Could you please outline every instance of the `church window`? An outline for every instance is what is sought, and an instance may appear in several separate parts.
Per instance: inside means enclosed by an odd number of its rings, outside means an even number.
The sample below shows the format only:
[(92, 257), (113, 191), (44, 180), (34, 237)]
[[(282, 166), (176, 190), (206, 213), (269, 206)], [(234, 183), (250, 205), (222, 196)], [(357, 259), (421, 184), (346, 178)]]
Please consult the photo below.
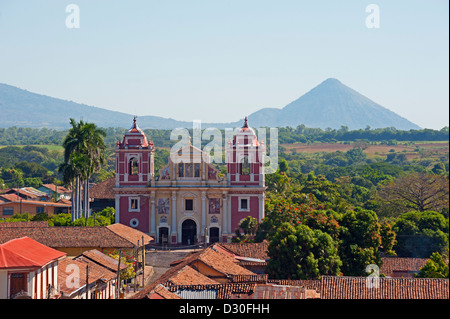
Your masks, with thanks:
[(249, 211), (249, 198), (240, 198), (239, 201), (239, 211)]
[(178, 177), (184, 177), (184, 165), (183, 163), (179, 163), (178, 166)]
[(130, 159), (129, 164), (129, 174), (132, 175), (137, 175), (139, 172), (139, 163), (137, 159), (137, 158), (134, 157)]
[(193, 199), (186, 199), (185, 202), (185, 210), (188, 211), (192, 211), (193, 209)]
[(139, 211), (139, 199), (137, 198), (130, 198), (129, 205), (130, 209), (128, 210), (133, 211)]
[(244, 157), (241, 164), (241, 174), (244, 175), (249, 175), (250, 171), (250, 167), (248, 159), (248, 157)]
[(200, 164), (196, 163), (195, 165), (194, 163), (194, 177), (200, 177)]

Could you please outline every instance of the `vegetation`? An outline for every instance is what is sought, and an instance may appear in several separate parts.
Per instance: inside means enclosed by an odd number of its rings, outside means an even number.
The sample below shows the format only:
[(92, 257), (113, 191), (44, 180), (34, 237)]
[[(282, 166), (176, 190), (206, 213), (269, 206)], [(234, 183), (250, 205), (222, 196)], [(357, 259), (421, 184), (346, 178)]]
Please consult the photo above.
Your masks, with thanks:
[(64, 152), (64, 161), (59, 167), (59, 172), (62, 173), (62, 177), (65, 184), (70, 184), (72, 189), (72, 216), (81, 216), (81, 211), (84, 211), (83, 216), (87, 219), (89, 208), (89, 180), (93, 173), (100, 171), (101, 166), (105, 161), (105, 154), (106, 146), (102, 137), (106, 136), (106, 132), (98, 128), (92, 123), (85, 123), (81, 120), (78, 124), (74, 119), (69, 119), (72, 126), (63, 142)]
[[(270, 260), (268, 270), (274, 278), (316, 278), (325, 275), (367, 276), (366, 267), (371, 264), (381, 265), (381, 256), (392, 255), (407, 257), (433, 257), (419, 276), (440, 276), (442, 264), (438, 255), (448, 264), (449, 230), (449, 153), (448, 149), (449, 129), (400, 131), (390, 128), (349, 131), (346, 127), (336, 130), (322, 130), (299, 126), (295, 128), (279, 128), (279, 171), (266, 176), (266, 217), (258, 225), (253, 218), (244, 218), (233, 240), (239, 242), (268, 240)], [(31, 186), (49, 183), (76, 185), (76, 177), (97, 183), (115, 174), (114, 143), (123, 137), (126, 129), (110, 128), (102, 130), (91, 127), (104, 142), (104, 146), (97, 140), (78, 141), (75, 133), (82, 135), (86, 123), (72, 122), (72, 130), (60, 131), (16, 128), (0, 129), (0, 166), (0, 188)], [(63, 214), (49, 217), (37, 214), (32, 219), (47, 219), (52, 226), (76, 225), (105, 225), (114, 221), (113, 211), (104, 211), (85, 219), (70, 220), (70, 216)], [(170, 130), (145, 130), (146, 135), (156, 144), (155, 173), (166, 164), (170, 147), (177, 141), (170, 141)], [(101, 153), (91, 152), (97, 142), (99, 142)], [(7, 220), (26, 220), (26, 216), (15, 216)], [(219, 169), (224, 172), (223, 164)]]
[(21, 214), (15, 214), (9, 218), (0, 221), (1, 222), (8, 222), (31, 221), (47, 221), (49, 226), (55, 227), (62, 226), (85, 226), (90, 227), (107, 226), (113, 224), (115, 221), (115, 208), (109, 207), (101, 211), (93, 214), (87, 218), (87, 220), (83, 217), (78, 219), (72, 220), (72, 215), (68, 213), (63, 213), (49, 216), (45, 213), (39, 213), (33, 216), (29, 216), (25, 213)]
[(438, 253), (436, 252), (432, 254), (430, 258), (427, 262), (420, 270), (420, 271), (417, 275), (418, 278), (449, 278), (449, 268), (447, 263), (446, 265), (443, 259), (443, 257)]

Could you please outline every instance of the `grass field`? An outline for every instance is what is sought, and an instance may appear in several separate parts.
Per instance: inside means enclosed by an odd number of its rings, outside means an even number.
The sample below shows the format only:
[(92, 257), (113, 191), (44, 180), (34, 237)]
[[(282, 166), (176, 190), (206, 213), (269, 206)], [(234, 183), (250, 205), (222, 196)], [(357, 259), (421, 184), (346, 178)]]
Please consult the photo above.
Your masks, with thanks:
[[(65, 149), (61, 146), (59, 145), (31, 145), (34, 146), (39, 147), (46, 148), (51, 151), (52, 150), (64, 151), (62, 150)], [(27, 145), (0, 145), (0, 149), (5, 147), (10, 146), (23, 147)]]
[[(430, 157), (436, 157), (444, 155), (445, 153), (449, 153), (449, 142), (445, 141), (438, 142), (432, 141), (433, 142), (421, 141), (422, 142), (406, 143), (400, 143), (396, 145), (390, 145), (380, 144), (372, 145), (368, 144), (364, 151), (370, 159), (377, 156), (385, 157), (393, 150), (398, 153), (404, 153), (409, 160), (419, 158), (423, 156)], [(334, 152), (338, 151), (345, 152), (355, 147), (355, 143), (346, 144), (340, 143), (323, 143), (303, 144), (297, 143), (295, 144), (282, 144), (280, 145), (286, 149), (286, 152), (309, 153)]]

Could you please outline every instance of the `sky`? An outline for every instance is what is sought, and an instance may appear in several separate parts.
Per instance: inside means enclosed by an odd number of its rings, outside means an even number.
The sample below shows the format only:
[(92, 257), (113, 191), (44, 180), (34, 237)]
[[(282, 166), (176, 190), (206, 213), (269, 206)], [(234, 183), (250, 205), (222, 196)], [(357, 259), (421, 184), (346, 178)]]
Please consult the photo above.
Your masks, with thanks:
[[(289, 0), (107, 0), (0, 0), (0, 82), (41, 94), (140, 116), (151, 115), (188, 121), (199, 120), (206, 122), (234, 122), (264, 107), (282, 108), (330, 77), (339, 79), (344, 84), (423, 128), (439, 129), (449, 125), (449, 2), (445, 0), (409, 0), (383, 1), (379, 0), (313, 1)], [(72, 4), (78, 6), (79, 20), (74, 19), (76, 12), (65, 9)], [(369, 4), (376, 4), (379, 12), (365, 10)], [(78, 20), (79, 27), (73, 27)]]

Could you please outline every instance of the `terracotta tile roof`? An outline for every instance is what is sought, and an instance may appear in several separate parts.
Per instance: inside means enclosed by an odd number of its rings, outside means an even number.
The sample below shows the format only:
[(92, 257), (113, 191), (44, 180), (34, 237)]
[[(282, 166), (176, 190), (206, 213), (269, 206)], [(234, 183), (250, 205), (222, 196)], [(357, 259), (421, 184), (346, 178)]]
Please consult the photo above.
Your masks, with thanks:
[(47, 246), (54, 248), (80, 247), (129, 249), (134, 247), (133, 243), (111, 231), (105, 227), (20, 227), (12, 227), (2, 226), (0, 233), (0, 243), (3, 243), (12, 239), (27, 236)]
[(49, 197), (47, 193), (42, 192), (32, 187), (25, 187), (23, 188), (12, 188), (6, 192), (5, 193), (5, 194), (0, 196), (11, 195), (18, 195), (22, 198), (32, 199), (36, 199), (44, 197), (47, 198)]
[(238, 256), (252, 258), (256, 259), (265, 260), (269, 259), (267, 252), (268, 242), (264, 241), (260, 243), (221, 243), (217, 245), (222, 247), (232, 253)]
[(184, 267), (195, 261), (202, 252), (203, 251), (198, 251), (200, 252), (193, 253), (189, 255), (167, 271), (155, 281), (130, 298), (135, 299), (142, 299), (147, 298), (149, 293), (159, 284), (166, 285), (169, 281), (172, 276), (174, 276)]
[(154, 290), (152, 290), (149, 294), (149, 299), (181, 299), (181, 297), (169, 291), (168, 289), (161, 285), (157, 285)]
[(144, 241), (144, 245), (146, 245), (150, 243), (150, 242), (154, 240), (153, 237), (150, 236), (134, 228), (119, 223), (115, 223), (110, 225), (106, 226), (109, 230), (126, 239), (131, 242), (135, 245), (137, 246), (139, 241), (139, 244), (141, 247), (142, 243), (142, 237)]
[(224, 254), (212, 248), (204, 250), (203, 254), (200, 254), (198, 260), (202, 262), (217, 271), (227, 276), (236, 275), (254, 275), (254, 273), (238, 265), (237, 261), (234, 258)]
[(13, 239), (0, 245), (0, 269), (31, 267), (42, 267), (49, 263), (60, 259), (66, 256), (66, 253), (61, 252), (46, 246), (28, 237), (24, 237)]
[(165, 286), (174, 285), (189, 285), (193, 283), (200, 284), (215, 284), (219, 283), (195, 270), (189, 266), (185, 266), (174, 275), (168, 279)]
[[(104, 282), (110, 281), (116, 279), (116, 274), (101, 266), (95, 263), (87, 261), (67, 258), (59, 262), (58, 269), (58, 282), (61, 293), (62, 292), (66, 295), (70, 295), (80, 288), (84, 287), (86, 284), (86, 266), (89, 266), (88, 283), (91, 284), (95, 282), (100, 280)], [(76, 269), (78, 273), (78, 277), (74, 277), (74, 269)], [(74, 279), (78, 281), (78, 285), (75, 285)]]
[(250, 295), (254, 293), (256, 287), (256, 283), (227, 283), (225, 284), (203, 285), (198, 284), (188, 285), (181, 285), (166, 287), (170, 292), (185, 291), (185, 290), (192, 291), (201, 291), (216, 290), (216, 299), (225, 299), (238, 298), (242, 295), (246, 296)]
[(116, 182), (115, 177), (111, 177), (102, 182), (91, 187), (89, 191), (89, 196), (90, 198), (103, 199), (114, 199), (115, 197), (115, 193), (114, 195), (113, 189), (116, 185), (115, 186)]
[(62, 186), (57, 186), (54, 184), (43, 184), (42, 187), (44, 187), (54, 192), (56, 187), (56, 190), (58, 194), (63, 194), (70, 193), (72, 192), (68, 189)]
[(254, 274), (252, 275), (234, 275), (230, 277), (230, 282), (236, 283), (243, 282), (265, 283), (269, 282), (268, 281), (268, 275), (266, 274)]
[[(156, 281), (139, 292), (132, 297), (134, 299), (148, 298), (148, 294), (159, 284), (162, 284), (163, 286), (172, 285), (171, 278), (177, 276), (180, 271), (186, 266), (196, 267), (192, 266), (197, 262), (201, 262), (207, 265), (217, 271), (224, 274), (224, 276), (228, 276), (229, 278), (234, 275), (255, 275), (254, 273), (238, 265), (235, 259), (229, 255), (217, 251), (211, 247), (208, 248), (203, 250), (189, 255), (179, 262), (165, 273), (158, 279)], [(233, 284), (237, 286), (241, 284)]]
[(67, 205), (71, 206), (72, 205), (72, 201), (64, 198), (60, 198), (62, 199), (59, 199), (56, 203), (64, 204)]
[(4, 194), (0, 195), (0, 202), (12, 202), (19, 201), (24, 198), (19, 196), (16, 194)]
[(305, 287), (308, 289), (316, 290), (319, 293), (322, 286), (322, 281), (320, 280), (291, 280), (283, 279), (281, 280), (269, 279), (268, 282), (269, 283), (280, 285), (293, 286), (298, 286)]
[(5, 227), (49, 227), (48, 222), (46, 221), (28, 221), (26, 222), (0, 222), (0, 228)]
[[(118, 260), (115, 259), (95, 249), (87, 251), (84, 252), (80, 255), (74, 258), (74, 259), (86, 262), (92, 262), (97, 264), (111, 271), (112, 272), (117, 273), (118, 264)], [(120, 268), (122, 270), (126, 269), (129, 266), (125, 265), (127, 264), (121, 263)]]
[(389, 277), (395, 276), (395, 271), (408, 272), (418, 272), (425, 264), (429, 259), (427, 258), (408, 258), (390, 257), (386, 257), (381, 259), (383, 263), (380, 269), (380, 274), (382, 273)]
[[(71, 205), (55, 202), (42, 201), (34, 200), (29, 200), (18, 197), (12, 198), (14, 197), (8, 197), (7, 200), (9, 201), (0, 201), (0, 205), (7, 205), (13, 203), (19, 203), (40, 206), (45, 206), (64, 207), (71, 207)], [(9, 195), (2, 195), (1, 197), (6, 198), (4, 197)]]
[(370, 288), (367, 284), (367, 277), (322, 277), (320, 293), (322, 299), (449, 299), (449, 279), (414, 278), (377, 278), (379, 281), (379, 288)]

